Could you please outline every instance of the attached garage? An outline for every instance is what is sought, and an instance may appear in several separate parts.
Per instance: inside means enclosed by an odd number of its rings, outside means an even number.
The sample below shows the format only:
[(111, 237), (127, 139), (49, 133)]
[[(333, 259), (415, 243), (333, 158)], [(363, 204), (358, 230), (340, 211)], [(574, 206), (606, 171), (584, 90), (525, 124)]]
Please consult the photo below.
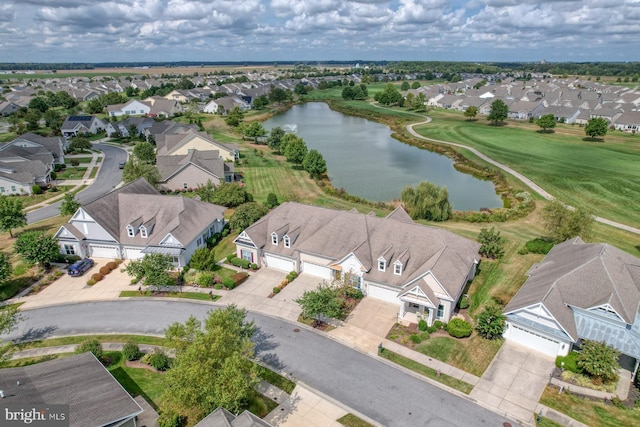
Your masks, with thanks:
[(503, 336), (511, 341), (553, 357), (560, 355), (567, 352), (562, 350), (562, 342), (558, 340), (553, 339), (523, 328), (512, 323), (508, 323), (508, 327)]
[(91, 258), (102, 258), (115, 259), (119, 258), (118, 248), (110, 246), (100, 246), (90, 245), (91, 253)]
[(397, 296), (399, 291), (395, 290), (388, 289), (384, 287), (369, 283), (367, 286), (367, 296), (370, 297), (379, 299), (396, 304), (401, 304)]
[(333, 270), (328, 267), (316, 264), (302, 261), (301, 266), (301, 272), (318, 277), (327, 280), (331, 280), (333, 277)]
[(144, 257), (144, 254), (143, 254), (141, 249), (137, 248), (125, 248), (124, 250), (126, 259), (139, 259)]
[(265, 260), (267, 267), (276, 269), (288, 272), (295, 270), (295, 264), (293, 260), (286, 259), (278, 257), (271, 255), (265, 255)]

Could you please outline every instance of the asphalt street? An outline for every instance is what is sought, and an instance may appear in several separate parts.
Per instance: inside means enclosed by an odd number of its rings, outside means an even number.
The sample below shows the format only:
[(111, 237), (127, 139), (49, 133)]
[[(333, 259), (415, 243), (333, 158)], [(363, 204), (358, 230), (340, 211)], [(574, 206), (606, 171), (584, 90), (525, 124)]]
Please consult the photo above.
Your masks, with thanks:
[[(114, 189), (120, 182), (122, 178), (122, 171), (119, 167), (119, 162), (127, 160), (127, 154), (123, 149), (109, 145), (99, 144), (93, 144), (93, 147), (104, 153), (100, 171), (96, 177), (93, 184), (76, 194), (76, 198), (81, 204), (85, 204), (106, 193)], [(60, 201), (47, 206), (27, 213), (27, 223), (29, 224), (37, 222), (59, 215), (59, 207), (61, 202)]]
[[(376, 359), (352, 349), (315, 332), (286, 321), (253, 313), (248, 316), (260, 327), (255, 340), (257, 355), (268, 364), (287, 373), (342, 403), (388, 427), (427, 426), (502, 426), (505, 421), (515, 423), (475, 404), (472, 400), (454, 395)], [(25, 320), (20, 323), (18, 329), (2, 339), (29, 340), (58, 336), (97, 333), (125, 333), (162, 335), (165, 327), (176, 321), (185, 321), (191, 314), (202, 319), (213, 306), (188, 302), (134, 300), (101, 302), (56, 306), (24, 311)]]

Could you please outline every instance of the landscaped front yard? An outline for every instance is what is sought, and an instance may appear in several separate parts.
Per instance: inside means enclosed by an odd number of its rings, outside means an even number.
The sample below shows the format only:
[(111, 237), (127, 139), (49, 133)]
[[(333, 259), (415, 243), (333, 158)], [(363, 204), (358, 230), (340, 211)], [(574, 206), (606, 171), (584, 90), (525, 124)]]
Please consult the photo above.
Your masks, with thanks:
[(57, 176), (57, 180), (75, 180), (82, 179), (88, 167), (68, 167), (58, 172)]

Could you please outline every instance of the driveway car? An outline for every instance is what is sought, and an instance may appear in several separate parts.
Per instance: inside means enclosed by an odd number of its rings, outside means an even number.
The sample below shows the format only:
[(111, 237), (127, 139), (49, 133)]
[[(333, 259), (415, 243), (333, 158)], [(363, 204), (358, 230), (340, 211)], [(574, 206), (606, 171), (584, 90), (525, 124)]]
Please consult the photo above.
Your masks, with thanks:
[(68, 275), (75, 277), (81, 276), (94, 265), (94, 260), (86, 258), (72, 264), (68, 269)]
[(124, 169), (124, 167), (126, 163), (125, 161), (121, 161), (120, 163), (119, 161), (119, 169)]

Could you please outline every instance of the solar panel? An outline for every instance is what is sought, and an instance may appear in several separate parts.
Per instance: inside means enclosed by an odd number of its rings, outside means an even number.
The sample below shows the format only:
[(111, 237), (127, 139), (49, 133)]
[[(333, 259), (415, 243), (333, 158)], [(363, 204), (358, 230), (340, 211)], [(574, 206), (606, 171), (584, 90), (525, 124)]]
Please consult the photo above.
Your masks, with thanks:
[(70, 116), (66, 119), (69, 121), (89, 121), (94, 117), (92, 116)]

